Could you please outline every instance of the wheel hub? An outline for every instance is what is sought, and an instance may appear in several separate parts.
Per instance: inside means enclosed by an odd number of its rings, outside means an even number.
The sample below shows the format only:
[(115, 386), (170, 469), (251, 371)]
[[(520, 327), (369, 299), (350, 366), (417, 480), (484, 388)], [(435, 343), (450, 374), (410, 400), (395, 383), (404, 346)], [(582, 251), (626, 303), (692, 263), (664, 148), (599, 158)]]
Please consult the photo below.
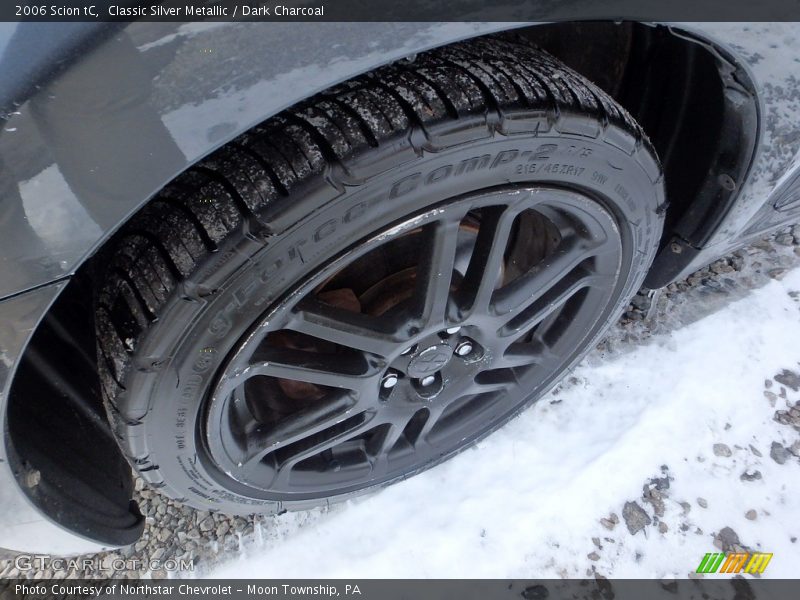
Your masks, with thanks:
[(423, 379), (434, 374), (447, 365), (453, 355), (453, 348), (445, 343), (439, 343), (428, 347), (416, 353), (409, 362), (407, 370), (407, 374), (411, 377), (419, 379)]
[(478, 346), (475, 342), (459, 334), (461, 327), (451, 327), (425, 337), (402, 352), (391, 364), (383, 378), (390, 378), (398, 384), (398, 389), (386, 389), (380, 390), (380, 399), (385, 402), (398, 400), (409, 405), (410, 410), (416, 410), (418, 401), (430, 401), (437, 397), (450, 384), (470, 375), (470, 371), (478, 371), (474, 367), (475, 358), (479, 357)]

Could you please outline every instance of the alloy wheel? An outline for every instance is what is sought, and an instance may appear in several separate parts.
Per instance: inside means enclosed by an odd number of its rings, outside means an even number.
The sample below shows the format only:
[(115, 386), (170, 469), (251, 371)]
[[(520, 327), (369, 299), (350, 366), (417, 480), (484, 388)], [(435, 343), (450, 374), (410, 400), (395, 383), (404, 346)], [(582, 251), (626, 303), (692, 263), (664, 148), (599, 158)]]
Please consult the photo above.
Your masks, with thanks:
[(222, 475), (260, 496), (278, 500), (329, 497), (378, 484), (418, 470), (489, 432), (492, 424), (516, 411), (566, 367), (595, 324), (605, 319), (618, 284), (623, 257), (622, 242), (613, 217), (599, 202), (579, 192), (544, 186), (502, 188), (456, 198), (378, 231), (301, 282), (261, 318), (231, 352), (206, 402), (201, 434), (208, 456)]

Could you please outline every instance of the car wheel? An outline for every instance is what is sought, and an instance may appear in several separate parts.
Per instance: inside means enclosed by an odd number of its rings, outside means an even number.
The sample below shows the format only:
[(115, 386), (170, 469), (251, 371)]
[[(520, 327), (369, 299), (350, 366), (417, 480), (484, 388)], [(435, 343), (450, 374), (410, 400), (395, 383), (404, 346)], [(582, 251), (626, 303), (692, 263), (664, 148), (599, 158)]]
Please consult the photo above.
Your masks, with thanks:
[(485, 38), (431, 51), (354, 79), (290, 109), (239, 137), (176, 179), (121, 229), (97, 260), (96, 322), (103, 391), (112, 425), (124, 451), (143, 478), (172, 497), (196, 507), (238, 514), (304, 508), (336, 501), (401, 480), (451, 456), (497, 428), (548, 390), (597, 340), (641, 284), (661, 237), (663, 193), (661, 170), (648, 141), (632, 118), (607, 95), (547, 54), (516, 38)]

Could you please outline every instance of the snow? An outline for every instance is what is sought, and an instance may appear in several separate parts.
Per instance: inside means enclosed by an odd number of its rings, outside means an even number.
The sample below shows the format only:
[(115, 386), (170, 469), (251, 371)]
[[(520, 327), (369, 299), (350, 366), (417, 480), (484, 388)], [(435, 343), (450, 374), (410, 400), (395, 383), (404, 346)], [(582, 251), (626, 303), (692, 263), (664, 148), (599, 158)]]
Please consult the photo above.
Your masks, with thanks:
[[(715, 552), (714, 534), (726, 526), (733, 529), (748, 549), (775, 553), (764, 577), (796, 577), (800, 529), (800, 496), (796, 492), (800, 463), (794, 456), (781, 466), (769, 456), (773, 440), (791, 447), (798, 434), (773, 420), (774, 411), (800, 399), (800, 394), (792, 391), (773, 408), (764, 394), (765, 380), (785, 368), (798, 371), (800, 330), (800, 268), (691, 324), (632, 345), (626, 352), (604, 357), (599, 350), (590, 355), (562, 385), (498, 432), (451, 461), (376, 494), (322, 510), (293, 513), (263, 519), (255, 535), (234, 559), (200, 575), (223, 578), (317, 577), (504, 578), (582, 577), (596, 572), (616, 578), (685, 577), (694, 570), (706, 552)], [(660, 534), (655, 523), (632, 536), (625, 527), (621, 507), (634, 500), (653, 518), (654, 506), (642, 500), (642, 485), (666, 473), (671, 479), (661, 520), (669, 530)], [(622, 521), (610, 532), (598, 520), (615, 512)], [(724, 443), (733, 451), (730, 457), (714, 456), (713, 444)], [(762, 479), (744, 482), (739, 477), (746, 469), (760, 471)], [(758, 513), (754, 521), (744, 517), (751, 508)], [(708, 508), (701, 508), (696, 499), (705, 498)], [(680, 502), (690, 503), (688, 515)], [(596, 561), (586, 556), (596, 550)]]

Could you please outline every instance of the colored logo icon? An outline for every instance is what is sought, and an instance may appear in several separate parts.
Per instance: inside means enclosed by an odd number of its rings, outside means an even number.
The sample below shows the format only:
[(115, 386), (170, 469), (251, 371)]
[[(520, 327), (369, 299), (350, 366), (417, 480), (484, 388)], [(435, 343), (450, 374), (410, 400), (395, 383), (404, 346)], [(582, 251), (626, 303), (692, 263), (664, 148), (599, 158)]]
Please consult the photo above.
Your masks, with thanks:
[(764, 572), (774, 553), (752, 553), (742, 552), (740, 553), (706, 553), (697, 568), (696, 572), (708, 574), (719, 573), (741, 573), (760, 574)]

